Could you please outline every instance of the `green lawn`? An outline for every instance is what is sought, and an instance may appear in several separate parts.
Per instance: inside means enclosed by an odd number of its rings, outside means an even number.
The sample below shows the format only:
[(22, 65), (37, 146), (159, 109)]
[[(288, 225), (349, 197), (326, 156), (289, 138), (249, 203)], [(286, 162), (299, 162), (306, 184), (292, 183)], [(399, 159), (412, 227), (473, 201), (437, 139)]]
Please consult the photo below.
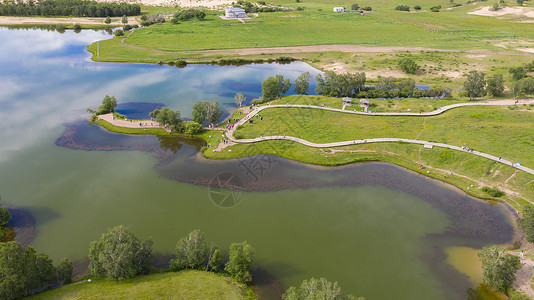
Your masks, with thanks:
[(257, 299), (250, 289), (230, 278), (203, 271), (183, 271), (176, 273), (152, 274), (138, 277), (128, 280), (116, 281), (100, 279), (94, 279), (90, 282), (85, 281), (81, 281), (31, 297), (31, 299)]
[[(533, 111), (510, 110), (506, 107), (488, 107), (480, 106), (459, 108), (431, 117), (408, 117), (362, 116), (312, 109), (284, 108), (275, 108), (262, 111), (263, 121), (256, 118), (254, 124), (247, 123), (234, 132), (234, 137), (245, 138), (274, 135), (286, 135), (299, 137), (314, 142), (330, 142), (383, 137), (394, 137), (425, 140), (469, 147), (480, 151), (514, 161), (519, 161), (524, 165), (532, 168), (534, 164), (534, 120)], [(419, 145), (400, 143), (381, 143), (349, 146), (326, 149), (313, 148), (289, 141), (268, 141), (254, 144), (238, 144), (220, 152), (206, 151), (205, 155), (211, 158), (226, 159), (264, 153), (281, 156), (309, 163), (325, 165), (336, 165), (367, 161), (383, 161), (395, 163), (423, 174), (448, 182), (477, 197), (490, 198), (480, 190), (484, 186), (496, 186), (504, 190), (510, 190), (503, 199), (519, 209), (527, 199), (534, 202), (534, 176), (477, 156), (462, 152), (440, 148), (426, 149)], [(304, 101), (298, 95), (295, 102)], [(423, 164), (425, 168), (419, 169), (419, 164)], [(408, 104), (418, 102), (406, 100)]]

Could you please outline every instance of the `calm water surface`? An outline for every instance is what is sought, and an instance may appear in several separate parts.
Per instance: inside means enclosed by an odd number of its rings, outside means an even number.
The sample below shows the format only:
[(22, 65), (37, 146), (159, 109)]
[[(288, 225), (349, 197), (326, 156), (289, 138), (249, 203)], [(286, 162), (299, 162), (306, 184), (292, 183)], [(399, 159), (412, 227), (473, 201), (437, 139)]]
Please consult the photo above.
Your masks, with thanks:
[[(85, 49), (90, 42), (110, 37), (106, 33), (90, 31), (57, 33), (37, 30), (9, 30), (0, 28), (0, 80), (5, 83), (0, 92), (0, 118), (3, 128), (0, 132), (0, 193), (4, 202), (13, 207), (26, 209), (34, 216), (37, 230), (31, 244), (56, 259), (66, 256), (74, 260), (84, 260), (90, 243), (111, 226), (124, 223), (141, 238), (153, 237), (155, 251), (163, 257), (172, 254), (176, 241), (197, 227), (207, 234), (207, 239), (226, 250), (230, 242), (246, 240), (256, 247), (260, 277), (259, 288), (264, 295), (276, 295), (274, 277), (283, 288), (313, 276), (338, 281), (344, 290), (369, 299), (465, 299), (467, 290), (474, 284), (447, 262), (446, 250), (453, 247), (480, 248), (486, 245), (511, 242), (513, 231), (506, 208), (475, 200), (432, 180), (384, 163), (361, 164), (334, 168), (311, 166), (270, 156), (259, 156), (237, 160), (217, 161), (207, 160), (198, 153), (201, 143), (197, 141), (149, 136), (128, 136), (108, 132), (96, 126), (89, 126), (83, 118), (85, 107), (96, 107), (106, 94), (115, 95), (120, 102), (146, 102), (144, 107), (126, 104), (121, 108), (131, 113), (139, 113), (156, 105), (164, 105), (181, 111), (184, 117), (190, 117), (192, 104), (200, 100), (218, 100), (227, 110), (233, 108), (233, 95), (238, 91), (250, 98), (259, 96), (262, 79), (279, 73), (294, 80), (301, 72), (310, 71), (314, 76), (318, 71), (303, 63), (254, 65), (237, 67), (191, 66), (181, 69), (175, 67), (132, 64), (93, 63)], [(209, 186), (217, 176), (223, 177), (230, 173), (237, 177), (244, 192), (237, 195), (238, 203), (230, 208), (214, 205), (214, 197), (226, 191)]]

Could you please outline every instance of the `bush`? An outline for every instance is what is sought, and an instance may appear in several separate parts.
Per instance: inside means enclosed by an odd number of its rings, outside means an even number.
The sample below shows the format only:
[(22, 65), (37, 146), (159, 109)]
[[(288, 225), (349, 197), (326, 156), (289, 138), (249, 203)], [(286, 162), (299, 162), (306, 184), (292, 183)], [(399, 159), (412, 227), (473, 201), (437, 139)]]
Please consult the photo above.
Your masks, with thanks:
[(107, 16), (104, 22), (107, 24), (110, 24), (111, 23), (111, 19), (108, 15), (108, 18)]
[(359, 9), (359, 5), (357, 3), (353, 3), (355, 4), (352, 4), (351, 9), (354, 10), (358, 10)]
[(429, 9), (431, 10), (429, 11), (434, 12), (439, 12), (439, 8), (435, 7), (433, 7)]
[(412, 59), (408, 58), (404, 58), (400, 60), (399, 60), (398, 64), (401, 69), (406, 73), (411, 74), (415, 74), (415, 73), (419, 68), (419, 67)]
[(130, 25), (126, 25), (123, 27), (123, 31), (128, 31), (132, 29), (132, 26)]
[(414, 8), (414, 10), (418, 11), (421, 10), (421, 6), (417, 5), (415, 5)]
[(505, 193), (501, 191), (496, 187), (491, 188), (489, 187), (483, 187), (482, 190), (484, 192), (490, 196), (496, 198), (497, 198), (501, 197), (505, 195)]
[(121, 29), (117, 29), (114, 31), (114, 35), (117, 37), (122, 36), (124, 35), (124, 31)]
[(77, 24), (76, 23), (73, 27), (74, 30), (79, 32), (79, 30), (80, 32), (82, 28), (81, 25)]
[(364, 7), (363, 6), (362, 10), (367, 11), (372, 11), (372, 7), (368, 6)]
[(177, 60), (175, 63), (176, 67), (182, 68), (186, 66), (187, 66), (187, 62), (184, 60)]
[(404, 11), (410, 11), (410, 10), (409, 6), (405, 5), (398, 5), (395, 9), (395, 10)]
[(192, 121), (189, 121), (185, 122), (184, 134), (189, 135), (194, 135), (203, 131), (203, 126), (200, 124), (196, 122)]

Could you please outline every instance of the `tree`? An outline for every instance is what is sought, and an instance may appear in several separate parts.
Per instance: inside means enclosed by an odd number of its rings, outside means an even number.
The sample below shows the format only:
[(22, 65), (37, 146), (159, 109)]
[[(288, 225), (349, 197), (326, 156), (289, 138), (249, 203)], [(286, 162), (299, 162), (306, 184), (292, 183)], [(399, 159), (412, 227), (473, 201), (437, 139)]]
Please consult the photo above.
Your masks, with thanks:
[(252, 283), (252, 269), (254, 268), (255, 252), (254, 248), (245, 241), (241, 243), (232, 243), (230, 246), (229, 256), (229, 260), (226, 265), (225, 270), (231, 275), (239, 281), (248, 284)]
[(382, 90), (384, 91), (388, 91), (396, 88), (395, 82), (395, 78), (393, 77), (379, 77), (378, 80), (377, 88)]
[(108, 16), (107, 16), (104, 22), (107, 24), (110, 24), (111, 22), (111, 18)]
[(499, 96), (503, 94), (504, 90), (504, 85), (503, 76), (499, 74), (495, 74), (487, 79), (486, 93), (489, 95), (494, 96)]
[(495, 289), (505, 293), (507, 293), (509, 289), (513, 284), (515, 280), (515, 272), (521, 268), (520, 257), (505, 253), (504, 249), (501, 249), (493, 247), (485, 247), (478, 255), (482, 263), (483, 275), (483, 281)]
[(218, 102), (215, 100), (211, 102), (205, 101), (199, 101), (193, 105), (193, 121), (194, 121), (200, 124), (209, 123), (217, 123), (224, 112), (223, 110), (219, 108)]
[(281, 96), (283, 94), (288, 91), (291, 85), (289, 79), (284, 79), (283, 75), (277, 75), (274, 77), (269, 77), (262, 82), (262, 97), (264, 102), (269, 101)]
[(516, 81), (526, 77), (527, 75), (525, 69), (521, 66), (517, 66), (519, 67), (513, 67), (509, 68), (509, 73), (512, 74), (512, 78)]
[(485, 89), (486, 82), (484, 78), (484, 73), (476, 71), (470, 71), (467, 77), (467, 79), (464, 83), (464, 87), (470, 100), (477, 97), (481, 97), (485, 95)]
[(410, 58), (403, 58), (398, 61), (398, 63), (399, 67), (406, 73), (411, 74), (415, 74), (415, 73), (420, 67)]
[(196, 11), (195, 16), (198, 20), (204, 20), (204, 19), (206, 15), (207, 14), (203, 11)]
[(72, 262), (68, 259), (66, 258), (62, 258), (57, 267), (57, 277), (59, 281), (65, 283), (63, 284), (68, 284), (72, 282), (72, 277), (73, 269)]
[(351, 9), (354, 10), (358, 10), (359, 9), (359, 5), (357, 3), (353, 3), (355, 4), (352, 4)]
[(97, 115), (105, 114), (115, 112), (115, 107), (116, 107), (118, 103), (115, 97), (116, 96), (112, 96), (106, 95), (102, 101), (102, 105), (100, 105), (95, 113)]
[[(332, 300), (353, 299), (357, 299), (351, 295), (344, 295), (341, 290), (337, 282), (333, 283), (324, 278), (316, 279), (312, 278), (309, 280), (304, 280), (298, 288), (295, 287), (291, 287), (283, 294), (282, 298), (285, 300), (299, 300), (303, 299), (310, 300), (320, 300), (327, 299)], [(364, 300), (364, 298), (356, 298), (359, 300)]]
[(156, 109), (148, 115), (157, 121), (161, 125), (168, 127), (172, 130), (176, 132), (183, 132), (183, 125), (184, 121), (181, 118), (179, 110), (172, 110), (165, 107), (160, 110)]
[(123, 15), (121, 20), (123, 24), (127, 24), (128, 22), (128, 17), (125, 15)]
[(3, 227), (7, 226), (7, 225), (11, 219), (11, 216), (7, 208), (6, 207), (2, 207), (0, 210), (0, 226)]
[(512, 82), (511, 90), (513, 97), (523, 97), (529, 95), (534, 94), (534, 79), (532, 78), (524, 78), (522, 79), (517, 81), (513, 83)]
[(176, 259), (170, 260), (170, 265), (171, 269), (177, 271), (183, 269), (202, 269), (205, 265), (208, 258), (209, 250), (203, 234), (199, 230), (195, 230), (179, 241), (176, 246)]
[(366, 79), (365, 73), (353, 73), (337, 74), (332, 71), (326, 71), (322, 74), (318, 74), (316, 77), (317, 85), (316, 90), (315, 90), (317, 94), (329, 96), (344, 97), (350, 97), (360, 92), (364, 88)]
[(237, 106), (240, 107), (241, 107), (241, 105), (245, 100), (245, 96), (241, 93), (236, 93), (235, 97), (234, 95), (234, 100)]
[(401, 78), (397, 84), (397, 85), (398, 90), (399, 88), (400, 96), (407, 97), (411, 96), (415, 88), (415, 82), (413, 79), (409, 78), (403, 78), (402, 80)]
[(185, 124), (184, 130), (184, 134), (189, 135), (194, 135), (198, 133), (202, 132), (203, 128), (204, 127), (200, 124), (194, 121), (186, 121)]
[(28, 295), (37, 289), (43, 289), (48, 287), (57, 281), (56, 274), (56, 270), (53, 265), (51, 260), (45, 253), (37, 253), (33, 247), (24, 248), (19, 242), (14, 242), (0, 243), (0, 299), (17, 299)]
[(124, 31), (121, 29), (117, 29), (112, 33), (117, 37), (122, 36), (124, 35)]
[(532, 205), (527, 205), (529, 206), (525, 206), (522, 212), (522, 216), (523, 217), (518, 220), (518, 225), (523, 232), (524, 232), (526, 236), (526, 240), (531, 243), (534, 243), (534, 206)]
[(108, 232), (101, 235), (100, 239), (91, 243), (89, 251), (89, 256), (90, 262), (89, 267), (92, 274), (97, 275), (104, 275), (108, 278), (117, 280), (135, 277), (137, 275), (147, 273), (151, 269), (152, 249), (152, 241), (148, 240), (143, 242), (140, 240), (123, 225), (120, 225), (108, 230)]
[(300, 95), (308, 95), (310, 91), (309, 90), (309, 81), (311, 78), (311, 76), (309, 72), (305, 72), (305, 73), (300, 74), (295, 81), (295, 92)]
[(209, 269), (214, 272), (218, 272), (219, 271), (222, 264), (222, 256), (219, 249), (215, 248), (209, 260), (208, 265)]

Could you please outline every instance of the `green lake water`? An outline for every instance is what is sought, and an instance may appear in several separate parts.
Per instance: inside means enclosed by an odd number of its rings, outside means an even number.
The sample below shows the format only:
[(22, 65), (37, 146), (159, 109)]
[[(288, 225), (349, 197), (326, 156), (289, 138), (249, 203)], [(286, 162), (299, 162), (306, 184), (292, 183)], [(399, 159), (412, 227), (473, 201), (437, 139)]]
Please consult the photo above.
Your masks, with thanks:
[[(311, 166), (279, 158), (262, 156), (239, 160), (215, 161), (204, 159), (198, 152), (198, 143), (173, 138), (165, 143), (174, 145), (175, 153), (162, 146), (162, 140), (155, 137), (118, 135), (88, 124), (83, 118), (84, 107), (95, 107), (105, 94), (117, 95), (119, 100), (162, 103), (174, 109), (180, 109), (186, 118), (193, 102), (200, 100), (218, 99), (230, 110), (233, 93), (241, 91), (257, 97), (263, 78), (279, 73), (293, 78), (312, 67), (300, 63), (285, 65), (258, 65), (237, 67), (189, 66), (184, 69), (130, 64), (101, 64), (90, 62), (84, 49), (89, 42), (108, 37), (101, 32), (59, 33), (35, 30), (12, 31), (0, 28), (0, 38), (12, 41), (12, 50), (0, 45), (1, 64), (0, 79), (12, 83), (0, 93), (0, 120), (4, 120), (5, 129), (0, 134), (0, 193), (3, 202), (13, 209), (21, 209), (34, 218), (35, 232), (29, 243), (55, 259), (66, 256), (83, 264), (91, 241), (112, 226), (124, 223), (140, 238), (153, 238), (158, 263), (168, 259), (179, 239), (194, 229), (204, 231), (207, 239), (225, 250), (231, 242), (247, 240), (257, 249), (258, 289), (267, 299), (276, 296), (276, 286), (286, 288), (311, 277), (323, 277), (339, 282), (343, 290), (368, 299), (464, 299), (474, 283), (448, 263), (445, 249), (452, 247), (480, 248), (487, 245), (511, 242), (514, 232), (506, 207), (476, 200), (440, 183), (385, 163), (371, 163), (332, 168)], [(213, 178), (224, 173), (230, 173), (239, 178), (245, 191), (239, 194), (239, 202), (231, 207), (219, 207), (213, 203)], [(210, 87), (210, 78), (218, 78)]]

